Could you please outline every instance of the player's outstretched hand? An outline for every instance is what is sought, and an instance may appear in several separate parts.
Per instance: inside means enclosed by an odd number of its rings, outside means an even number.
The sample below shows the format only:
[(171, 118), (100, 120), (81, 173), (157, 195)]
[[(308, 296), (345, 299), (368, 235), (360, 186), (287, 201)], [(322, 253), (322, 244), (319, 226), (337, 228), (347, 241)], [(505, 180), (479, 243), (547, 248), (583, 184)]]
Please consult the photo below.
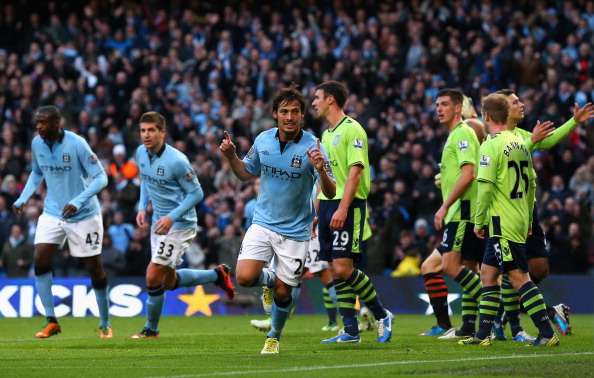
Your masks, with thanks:
[(70, 218), (73, 216), (74, 216), (78, 209), (74, 206), (70, 204), (66, 204), (62, 210), (62, 218), (65, 220)]
[(145, 229), (149, 226), (148, 225), (146, 222), (146, 211), (144, 210), (139, 210), (139, 211), (136, 218), (136, 222), (139, 228), (144, 229)]
[(475, 234), (478, 238), (483, 239), (484, 239), (484, 232), (485, 232), (483, 228), (479, 229), (476, 229), (475, 227), (474, 232)]
[(585, 104), (580, 110), (577, 103), (574, 103), (574, 119), (577, 123), (581, 123), (593, 118), (594, 118), (594, 106), (592, 102), (588, 102), (590, 103)]
[[(437, 188), (441, 189), (441, 171), (435, 175), (434, 178), (435, 184)], [(441, 170), (441, 163), (438, 164), (438, 165)]]
[(317, 139), (317, 144), (316, 148), (310, 150), (306, 150), (309, 159), (311, 164), (313, 165), (316, 170), (320, 171), (324, 169), (324, 157), (320, 149), (320, 141), (321, 140)]
[(161, 218), (155, 223), (156, 228), (155, 233), (159, 235), (166, 235), (169, 231), (171, 228), (173, 224), (173, 222), (170, 217), (166, 216), (165, 216)]
[(231, 140), (231, 139), (227, 131), (224, 131), (225, 138), (222, 142), (220, 146), (220, 150), (223, 155), (229, 160), (232, 159), (236, 152), (236, 147)]
[(533, 130), (531, 138), (532, 143), (537, 143), (548, 137), (552, 135), (554, 130), (555, 130), (553, 122), (548, 121), (541, 123), (539, 120)]
[(20, 215), (22, 212), (25, 204), (24, 203), (18, 206), (12, 205), (12, 209), (16, 216), (20, 216)]

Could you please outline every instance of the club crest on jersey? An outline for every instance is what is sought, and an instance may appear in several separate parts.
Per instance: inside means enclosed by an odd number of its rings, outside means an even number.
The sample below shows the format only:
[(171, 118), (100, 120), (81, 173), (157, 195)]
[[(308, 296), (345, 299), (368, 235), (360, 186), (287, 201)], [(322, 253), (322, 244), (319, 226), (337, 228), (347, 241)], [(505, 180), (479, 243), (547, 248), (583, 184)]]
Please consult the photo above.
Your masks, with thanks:
[(334, 145), (336, 146), (340, 144), (340, 134), (336, 135), (335, 135), (333, 142), (333, 146)]
[(157, 171), (157, 175), (162, 176), (164, 176), (164, 167), (162, 166), (158, 166)]
[(482, 155), (480, 159), (479, 164), (482, 167), (486, 167), (490, 166), (490, 163), (491, 157), (486, 155)]
[(294, 155), (291, 162), (291, 167), (296, 168), (301, 168), (302, 162), (302, 157), (297, 155)]
[(355, 139), (354, 142), (354, 148), (362, 150), (363, 148), (363, 140), (359, 139)]
[(68, 163), (72, 162), (71, 161), (71, 159), (70, 154), (66, 153), (63, 153), (62, 159), (63, 157), (63, 162)]
[(96, 156), (96, 155), (92, 154), (94, 155), (89, 156), (89, 159), (92, 164), (98, 164), (98, 160)]
[(459, 142), (459, 150), (462, 151), (467, 150), (469, 148), (467, 139)]
[(194, 177), (194, 174), (191, 170), (190, 172), (187, 172), (184, 176), (184, 177), (188, 182), (192, 182)]

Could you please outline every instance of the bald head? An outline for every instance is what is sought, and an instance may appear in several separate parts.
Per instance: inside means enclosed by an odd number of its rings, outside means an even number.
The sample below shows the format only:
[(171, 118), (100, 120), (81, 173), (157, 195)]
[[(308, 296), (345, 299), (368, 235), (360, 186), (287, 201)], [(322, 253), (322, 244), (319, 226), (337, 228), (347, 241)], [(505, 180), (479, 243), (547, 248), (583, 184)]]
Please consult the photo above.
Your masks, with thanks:
[(479, 143), (483, 143), (486, 137), (486, 131), (483, 122), (478, 119), (474, 118), (470, 118), (472, 119), (466, 119), (464, 122), (473, 129), (476, 134), (479, 141)]

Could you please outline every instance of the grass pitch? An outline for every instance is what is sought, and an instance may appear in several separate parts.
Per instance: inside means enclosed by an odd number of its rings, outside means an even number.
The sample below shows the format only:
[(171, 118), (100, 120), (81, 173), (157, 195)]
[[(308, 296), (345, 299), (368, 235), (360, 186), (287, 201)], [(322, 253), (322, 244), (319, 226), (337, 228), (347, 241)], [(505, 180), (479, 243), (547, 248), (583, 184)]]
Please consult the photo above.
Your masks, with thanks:
[[(526, 348), (525, 343), (495, 341), (492, 347), (458, 346), (455, 340), (438, 340), (434, 337), (419, 337), (418, 333), (428, 330), (434, 322), (433, 316), (415, 315), (397, 315), (392, 343), (378, 345), (375, 332), (363, 332), (361, 344), (321, 344), (320, 340), (334, 335), (320, 331), (326, 320), (325, 315), (295, 315), (288, 321), (281, 340), (281, 353), (277, 355), (259, 355), (264, 343), (265, 334), (250, 327), (249, 322), (254, 316), (242, 316), (188, 317), (163, 317), (160, 324), (161, 338), (132, 340), (128, 337), (141, 330), (145, 322), (144, 318), (112, 318), (115, 339), (99, 339), (96, 329), (98, 322), (97, 318), (60, 318), (62, 333), (47, 339), (35, 339), (34, 335), (44, 323), (44, 318), (0, 318), (0, 377), (42, 376), (47, 377), (153, 377), (169, 376), (190, 377), (214, 376), (271, 377), (302, 377), (307, 376), (346, 377), (406, 375), (535, 376), (594, 376), (593, 315), (571, 315), (571, 322), (574, 328), (574, 335), (561, 337), (561, 346), (548, 348)], [(527, 316), (523, 315), (524, 328), (532, 335), (537, 334)], [(452, 320), (459, 322), (459, 315), (455, 315)]]

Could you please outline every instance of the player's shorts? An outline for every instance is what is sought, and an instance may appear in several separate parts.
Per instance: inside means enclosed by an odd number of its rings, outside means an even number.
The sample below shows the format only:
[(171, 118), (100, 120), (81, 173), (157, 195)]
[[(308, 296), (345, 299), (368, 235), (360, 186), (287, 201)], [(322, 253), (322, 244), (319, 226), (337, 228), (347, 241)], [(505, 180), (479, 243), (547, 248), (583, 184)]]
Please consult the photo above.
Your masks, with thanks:
[(506, 273), (512, 270), (519, 269), (524, 272), (528, 272), (528, 265), (526, 255), (526, 248), (524, 243), (516, 243), (503, 238), (493, 237), (487, 238), (486, 248), (483, 260), (483, 264), (495, 267)]
[[(252, 224), (248, 229), (243, 240), (239, 253), (238, 260), (253, 260), (264, 261), (275, 268), (276, 275), (281, 281), (290, 286), (297, 287), (301, 279), (306, 259), (308, 254), (309, 240), (305, 241), (297, 241), (289, 239), (282, 235), (257, 224)], [(275, 263), (271, 263), (273, 257), (276, 257)]]
[(548, 253), (546, 247), (546, 240), (544, 231), (541, 226), (539, 222), (536, 205), (533, 211), (532, 234), (527, 238), (526, 245), (526, 255), (527, 259), (540, 258), (548, 258)]
[(69, 243), (69, 251), (71, 256), (83, 258), (100, 255), (102, 250), (103, 235), (104, 231), (103, 226), (102, 217), (99, 212), (90, 218), (79, 222), (68, 222), (64, 220), (42, 212), (39, 218), (35, 236), (34, 244), (56, 244), (62, 247), (67, 239)]
[(340, 200), (324, 200), (320, 201), (318, 213), (319, 222), (320, 258), (325, 261), (331, 261), (337, 258), (352, 258), (356, 263), (362, 259), (361, 250), (361, 243), (365, 218), (366, 207), (365, 200), (358, 199), (354, 199), (348, 210), (346, 219), (342, 230), (334, 231), (330, 230), (330, 222), (339, 205)]
[(320, 249), (320, 245), (318, 237), (316, 237), (311, 239), (309, 243), (308, 254), (305, 265), (306, 268), (313, 274), (323, 271), (324, 269), (328, 269), (329, 265), (327, 261), (321, 260), (319, 255)]
[(474, 232), (474, 223), (470, 222), (449, 222), (445, 227), (442, 243), (436, 248), (442, 255), (451, 251), (461, 252), (463, 260), (478, 261), (482, 261), (485, 248), (485, 244), (484, 240), (477, 237)]
[(151, 260), (154, 264), (167, 266), (173, 269), (182, 263), (183, 256), (190, 243), (196, 234), (196, 228), (179, 230), (171, 229), (167, 234), (163, 235), (156, 234), (153, 227), (151, 229)]

